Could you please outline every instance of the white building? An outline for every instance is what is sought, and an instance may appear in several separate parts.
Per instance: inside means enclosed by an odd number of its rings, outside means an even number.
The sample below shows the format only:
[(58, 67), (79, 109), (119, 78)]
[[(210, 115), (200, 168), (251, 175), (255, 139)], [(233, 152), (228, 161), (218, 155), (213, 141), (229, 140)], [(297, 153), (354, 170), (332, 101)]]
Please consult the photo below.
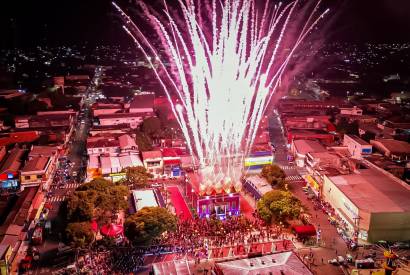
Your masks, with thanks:
[(356, 106), (348, 108), (340, 108), (340, 114), (344, 115), (361, 116), (363, 114), (363, 110), (359, 108)]
[(343, 141), (343, 145), (347, 147), (349, 152), (353, 158), (361, 159), (363, 156), (372, 154), (372, 145), (363, 140), (357, 136), (353, 135), (346, 135), (345, 133)]

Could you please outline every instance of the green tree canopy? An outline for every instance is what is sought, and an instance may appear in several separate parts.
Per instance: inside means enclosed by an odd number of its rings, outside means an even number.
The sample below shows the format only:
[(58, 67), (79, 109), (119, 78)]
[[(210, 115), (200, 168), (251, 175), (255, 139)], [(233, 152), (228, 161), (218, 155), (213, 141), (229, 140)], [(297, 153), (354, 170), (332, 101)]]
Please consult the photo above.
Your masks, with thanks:
[(141, 166), (138, 166), (134, 167), (129, 167), (123, 170), (126, 174), (126, 182), (129, 184), (134, 186), (138, 188), (142, 188), (147, 186), (147, 183), (149, 179), (153, 178), (153, 175), (148, 172), (147, 171), (145, 167)]
[(113, 183), (104, 179), (94, 179), (94, 180), (79, 187), (67, 200), (67, 220), (73, 222), (78, 222), (89, 221), (93, 218), (99, 218), (106, 211), (114, 212), (128, 208), (128, 203), (126, 199), (129, 193), (128, 186)]
[(161, 130), (161, 122), (159, 118), (155, 117), (151, 117), (147, 118), (143, 121), (141, 129), (144, 134), (150, 137), (156, 137), (160, 134)]
[(69, 223), (65, 230), (68, 243), (72, 244), (73, 246), (78, 248), (82, 248), (86, 247), (93, 242), (94, 238), (94, 234), (91, 228), (91, 226), (89, 222), (76, 222), (74, 223)]
[(268, 165), (264, 166), (262, 170), (260, 175), (267, 180), (267, 182), (274, 186), (281, 188), (285, 187), (286, 182), (285, 181), (286, 176), (284, 172), (278, 165), (274, 164), (270, 165)]
[(166, 231), (175, 231), (177, 224), (177, 218), (167, 210), (165, 208), (157, 207), (144, 207), (136, 213), (128, 217), (125, 222), (124, 226), (125, 230), (124, 231), (126, 236), (129, 240), (135, 244), (140, 245), (149, 245), (153, 240), (157, 238)]
[(303, 208), (302, 203), (288, 191), (273, 190), (264, 194), (257, 204), (257, 209), (260, 216), (264, 221), (270, 224), (274, 220), (280, 222), (285, 222), (290, 219), (298, 218), (300, 215)]
[(144, 133), (138, 130), (135, 132), (136, 136), (135, 140), (139, 150), (142, 151), (148, 151), (152, 150), (152, 141), (150, 137)]
[(97, 192), (94, 190), (89, 190), (87, 191), (77, 191), (73, 192), (71, 196), (67, 200), (67, 220), (77, 222), (86, 221), (90, 221), (94, 214), (95, 207), (94, 203), (97, 197)]

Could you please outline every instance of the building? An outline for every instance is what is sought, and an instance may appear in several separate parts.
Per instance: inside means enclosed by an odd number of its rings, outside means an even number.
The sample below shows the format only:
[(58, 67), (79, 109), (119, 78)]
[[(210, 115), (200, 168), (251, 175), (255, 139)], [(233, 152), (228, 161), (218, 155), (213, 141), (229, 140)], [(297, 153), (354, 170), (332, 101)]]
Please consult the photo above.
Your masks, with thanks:
[(335, 136), (331, 134), (326, 131), (318, 129), (288, 129), (287, 134), (288, 144), (291, 144), (294, 139), (308, 139), (319, 140), (323, 143), (326, 144), (330, 144), (334, 142)]
[(47, 189), (50, 184), (52, 180), (52, 176), (55, 170), (55, 160), (56, 160), (55, 156), (35, 156), (28, 160), (20, 172), (20, 183), (22, 188), (33, 186), (41, 186)]
[(372, 153), (372, 145), (363, 140), (357, 136), (353, 135), (349, 135), (345, 134), (344, 137), (343, 141), (343, 145), (347, 147), (349, 152), (353, 158), (361, 159), (364, 156), (373, 154)]
[(363, 110), (357, 107), (358, 106), (354, 106), (352, 107), (345, 107), (339, 108), (340, 112), (340, 114), (345, 115), (359, 116), (363, 115)]
[(13, 132), (2, 134), (0, 136), (0, 146), (5, 146), (13, 144), (27, 143), (31, 143), (39, 139), (40, 135), (38, 131), (21, 131), (17, 132)]
[(130, 155), (116, 156), (99, 156), (99, 164), (98, 168), (99, 168), (101, 172), (101, 176), (114, 182), (116, 182), (126, 177), (126, 173), (122, 171), (129, 167), (144, 166), (139, 156), (135, 154), (128, 154)]
[(134, 96), (134, 97), (130, 103), (129, 108), (129, 112), (132, 113), (153, 113), (154, 111), (154, 103), (155, 95), (153, 94), (144, 94), (142, 95), (138, 95)]
[(216, 274), (221, 275), (254, 275), (263, 274), (282, 275), (286, 274), (299, 275), (314, 275), (298, 256), (293, 251), (286, 251), (257, 257), (237, 259), (216, 263)]
[(284, 116), (282, 119), (283, 126), (287, 129), (318, 129), (326, 131), (335, 131), (335, 127), (331, 122), (330, 124), (329, 117), (327, 116), (307, 116), (309, 117), (303, 116)]
[(321, 152), (325, 152), (326, 148), (319, 142), (315, 140), (296, 139), (298, 140), (293, 140), (291, 146), (291, 151), (294, 156), (296, 165), (299, 167), (304, 167), (305, 165), (305, 160), (306, 156), (308, 153)]
[(24, 156), (25, 150), (15, 147), (8, 153), (1, 165), (0, 170), (0, 176), (1, 188), (6, 189), (18, 189), (20, 181), (19, 176), (19, 171), (23, 163)]
[(118, 139), (111, 138), (97, 137), (87, 138), (87, 154), (90, 155), (102, 155), (100, 154), (114, 155), (118, 154), (120, 151), (120, 143)]
[(405, 161), (410, 160), (410, 145), (408, 142), (391, 139), (377, 139), (375, 140), (371, 140), (370, 143), (379, 151), (384, 155), (389, 158), (393, 160), (400, 161)]
[(150, 112), (146, 113), (121, 113), (105, 114), (99, 115), (98, 119), (99, 121), (99, 125), (104, 126), (109, 126), (123, 124), (129, 124), (131, 128), (137, 128), (142, 122), (146, 117), (150, 117), (154, 116), (154, 113)]
[(183, 155), (182, 150), (181, 150), (177, 148), (162, 148), (161, 150), (162, 154), (163, 164), (164, 171), (163, 172), (164, 175), (170, 177), (177, 177), (181, 176), (181, 155)]
[(163, 164), (162, 153), (159, 149), (155, 151), (148, 151), (142, 152), (142, 157), (144, 166), (150, 174), (151, 173), (157, 177), (163, 174)]
[(329, 176), (325, 176), (323, 186), (322, 199), (327, 202), (332, 206), (339, 217), (345, 224), (347, 233), (354, 238), (369, 242), (375, 242), (380, 240), (389, 241), (404, 241), (410, 239), (410, 186), (371, 164), (366, 161), (362, 166), (353, 173), (343, 175)]

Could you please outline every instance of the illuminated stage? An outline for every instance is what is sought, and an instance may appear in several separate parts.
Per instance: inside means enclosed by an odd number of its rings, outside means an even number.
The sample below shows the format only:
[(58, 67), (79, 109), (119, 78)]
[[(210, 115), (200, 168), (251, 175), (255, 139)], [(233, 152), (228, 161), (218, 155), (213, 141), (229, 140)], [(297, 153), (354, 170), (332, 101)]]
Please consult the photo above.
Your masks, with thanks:
[(228, 216), (236, 216), (240, 214), (240, 197), (238, 193), (231, 193), (229, 194), (218, 194), (207, 196), (202, 196), (198, 198), (197, 203), (197, 213), (200, 218), (208, 218), (214, 215), (220, 219), (224, 219)]

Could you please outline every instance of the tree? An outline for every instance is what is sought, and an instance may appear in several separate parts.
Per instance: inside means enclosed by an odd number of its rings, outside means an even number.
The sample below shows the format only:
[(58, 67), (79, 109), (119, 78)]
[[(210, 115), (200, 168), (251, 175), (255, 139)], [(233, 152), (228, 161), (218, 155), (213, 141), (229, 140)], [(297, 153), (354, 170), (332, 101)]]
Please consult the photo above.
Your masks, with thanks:
[(278, 165), (274, 164), (272, 165), (268, 165), (264, 166), (261, 172), (261, 177), (265, 178), (269, 184), (270, 184), (274, 187), (278, 187), (282, 189), (285, 187), (286, 183), (285, 178), (286, 178), (286, 174), (284, 172)]
[(123, 170), (126, 172), (126, 180), (128, 184), (133, 185), (134, 185), (141, 188), (146, 187), (147, 183), (149, 179), (153, 178), (153, 175), (148, 172), (147, 171), (145, 167), (141, 166), (138, 166), (134, 167), (129, 167)]
[(148, 151), (152, 150), (152, 142), (151, 138), (142, 132), (141, 131), (137, 131), (135, 132), (136, 136), (136, 143), (140, 151)]
[(94, 234), (91, 228), (91, 226), (89, 222), (76, 222), (74, 223), (69, 223), (65, 230), (68, 243), (72, 244), (74, 247), (78, 248), (82, 248), (86, 247), (93, 242), (94, 238)]
[(147, 245), (151, 244), (153, 240), (157, 238), (165, 232), (168, 231), (176, 231), (177, 221), (177, 217), (164, 208), (158, 207), (144, 207), (136, 213), (128, 217), (125, 222), (124, 226), (125, 230), (124, 231), (127, 238), (132, 242), (137, 245)]
[(129, 190), (127, 186), (113, 183), (100, 177), (99, 179), (95, 179), (88, 183), (86, 183), (81, 186), (68, 198), (66, 210), (67, 214), (67, 220), (73, 222), (89, 221), (93, 218), (103, 219), (106, 215), (107, 212), (111, 213), (127, 208), (128, 204), (126, 198), (129, 194)]
[(274, 220), (278, 222), (282, 222), (286, 223), (288, 219), (293, 219), (299, 217), (303, 208), (300, 200), (293, 196), (290, 192), (286, 191), (277, 190), (273, 190), (264, 194), (257, 204), (257, 208), (259, 216), (267, 223), (270, 224)]
[(161, 122), (159, 118), (155, 117), (149, 117), (144, 120), (141, 128), (143, 133), (151, 138), (156, 137), (160, 134), (161, 128)]
[(336, 125), (336, 131), (342, 134), (346, 134), (357, 135), (359, 134), (358, 130), (359, 126), (358, 121), (356, 121), (356, 120), (350, 123), (347, 118), (343, 117), (338, 121), (338, 122)]
[(113, 183), (110, 181), (103, 178), (96, 178), (89, 182), (82, 185), (77, 188), (78, 191), (83, 191), (92, 190), (102, 192), (104, 192), (112, 186), (113, 186)]
[(94, 214), (94, 203), (98, 193), (94, 190), (90, 190), (86, 191), (75, 191), (67, 200), (67, 221), (77, 222), (90, 221)]

